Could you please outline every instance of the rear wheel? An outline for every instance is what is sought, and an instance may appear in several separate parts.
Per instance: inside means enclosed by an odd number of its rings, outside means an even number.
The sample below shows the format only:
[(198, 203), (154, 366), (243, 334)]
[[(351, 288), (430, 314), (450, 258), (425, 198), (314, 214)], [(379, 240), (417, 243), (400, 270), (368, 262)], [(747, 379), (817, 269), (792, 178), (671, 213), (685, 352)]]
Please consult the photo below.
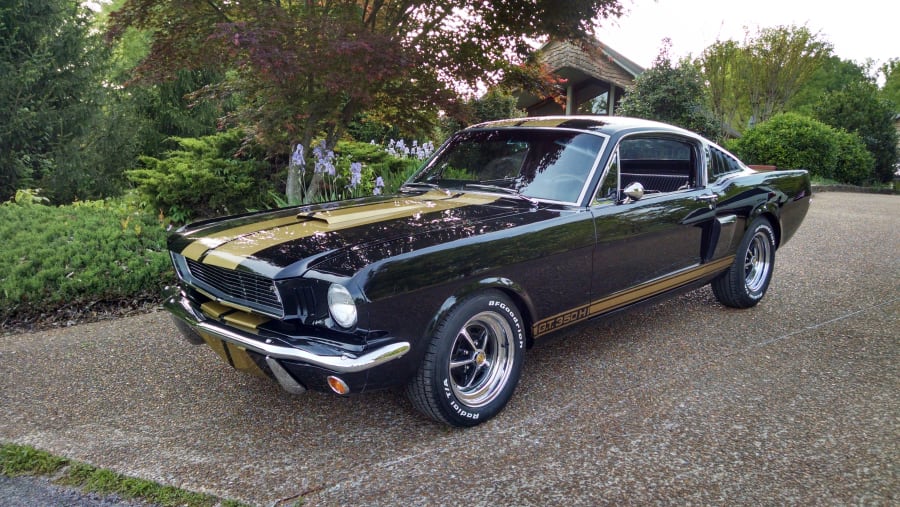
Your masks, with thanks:
[(748, 308), (756, 305), (765, 294), (771, 280), (775, 261), (775, 235), (770, 223), (767, 219), (760, 217), (752, 222), (736, 253), (734, 261), (727, 271), (712, 281), (711, 286), (718, 301), (727, 306), (737, 308)]
[(461, 301), (438, 324), (422, 365), (407, 388), (408, 395), (416, 408), (435, 419), (454, 426), (474, 426), (487, 420), (499, 413), (512, 396), (519, 379), (523, 362), (525, 338), (524, 323), (515, 305), (500, 292), (489, 291)]

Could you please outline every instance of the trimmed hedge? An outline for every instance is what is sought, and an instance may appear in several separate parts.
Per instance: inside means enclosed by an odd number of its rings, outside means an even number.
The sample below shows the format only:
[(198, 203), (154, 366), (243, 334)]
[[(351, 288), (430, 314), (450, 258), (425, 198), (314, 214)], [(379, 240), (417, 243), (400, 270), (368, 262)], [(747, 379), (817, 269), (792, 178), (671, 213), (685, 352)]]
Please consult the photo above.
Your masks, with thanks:
[(0, 253), (0, 322), (17, 313), (48, 311), (73, 302), (107, 300), (144, 295), (157, 295), (163, 286), (174, 280), (165, 246), (166, 231), (156, 217), (135, 210), (122, 202), (91, 201), (56, 207), (34, 204), (26, 200), (18, 204), (12, 202), (0, 204), (0, 237), (4, 238)]

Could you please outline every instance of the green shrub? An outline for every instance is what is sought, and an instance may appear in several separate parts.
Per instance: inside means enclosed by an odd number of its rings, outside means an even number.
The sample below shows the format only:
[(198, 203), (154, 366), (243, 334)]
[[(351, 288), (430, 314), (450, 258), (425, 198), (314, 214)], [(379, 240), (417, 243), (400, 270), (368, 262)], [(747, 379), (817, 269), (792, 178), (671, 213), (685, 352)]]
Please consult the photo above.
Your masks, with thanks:
[(845, 183), (860, 184), (871, 178), (874, 170), (874, 162), (859, 137), (833, 128), (816, 120), (793, 113), (784, 113), (776, 116), (747, 130), (742, 137), (728, 143), (728, 148), (746, 163), (772, 165), (785, 169), (808, 169), (813, 176), (837, 180)]
[(377, 176), (381, 176), (386, 181), (390, 179), (396, 179), (396, 175), (403, 174), (410, 175), (412, 169), (418, 168), (424, 161), (414, 157), (403, 157), (391, 155), (384, 146), (375, 144), (350, 141), (339, 141), (335, 149), (335, 154), (355, 162), (360, 162)]
[(15, 313), (48, 310), (73, 302), (123, 298), (139, 295), (158, 294), (163, 285), (173, 282), (165, 241), (166, 232), (157, 219), (121, 201), (91, 201), (56, 207), (40, 205), (23, 200), (21, 204), (11, 202), (0, 204), (0, 237), (4, 238), (0, 263), (0, 322)]
[(858, 135), (841, 130), (836, 130), (835, 145), (837, 156), (837, 160), (832, 178), (838, 181), (856, 185), (860, 185), (872, 182), (876, 178), (875, 159)]
[(136, 184), (151, 206), (176, 222), (182, 223), (194, 218), (203, 218), (238, 213), (271, 205), (270, 194), (272, 187), (266, 177), (270, 169), (266, 162), (239, 156), (243, 138), (239, 131), (234, 130), (200, 138), (174, 138), (180, 148), (167, 153), (164, 159), (145, 157), (140, 158), (144, 168), (126, 171), (127, 178)]

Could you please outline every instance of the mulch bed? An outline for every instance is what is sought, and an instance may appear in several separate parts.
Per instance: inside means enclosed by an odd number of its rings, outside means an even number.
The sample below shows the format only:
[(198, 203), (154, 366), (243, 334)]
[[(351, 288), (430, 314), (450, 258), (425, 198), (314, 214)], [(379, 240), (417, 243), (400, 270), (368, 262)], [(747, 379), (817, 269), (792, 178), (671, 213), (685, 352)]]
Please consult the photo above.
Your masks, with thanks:
[(161, 301), (158, 295), (143, 295), (134, 297), (108, 300), (68, 303), (52, 309), (40, 310), (21, 310), (15, 311), (0, 320), (0, 335), (6, 335), (35, 332), (93, 322), (108, 320), (153, 312), (161, 310)]

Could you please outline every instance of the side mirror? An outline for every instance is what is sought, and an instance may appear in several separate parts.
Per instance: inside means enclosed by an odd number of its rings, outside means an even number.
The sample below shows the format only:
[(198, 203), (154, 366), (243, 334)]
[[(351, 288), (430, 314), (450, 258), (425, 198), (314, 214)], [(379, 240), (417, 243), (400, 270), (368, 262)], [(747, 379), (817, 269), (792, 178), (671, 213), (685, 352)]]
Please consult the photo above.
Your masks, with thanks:
[(636, 201), (642, 198), (644, 194), (644, 188), (642, 184), (638, 182), (632, 182), (624, 188), (623, 193), (629, 198), (634, 201)]

